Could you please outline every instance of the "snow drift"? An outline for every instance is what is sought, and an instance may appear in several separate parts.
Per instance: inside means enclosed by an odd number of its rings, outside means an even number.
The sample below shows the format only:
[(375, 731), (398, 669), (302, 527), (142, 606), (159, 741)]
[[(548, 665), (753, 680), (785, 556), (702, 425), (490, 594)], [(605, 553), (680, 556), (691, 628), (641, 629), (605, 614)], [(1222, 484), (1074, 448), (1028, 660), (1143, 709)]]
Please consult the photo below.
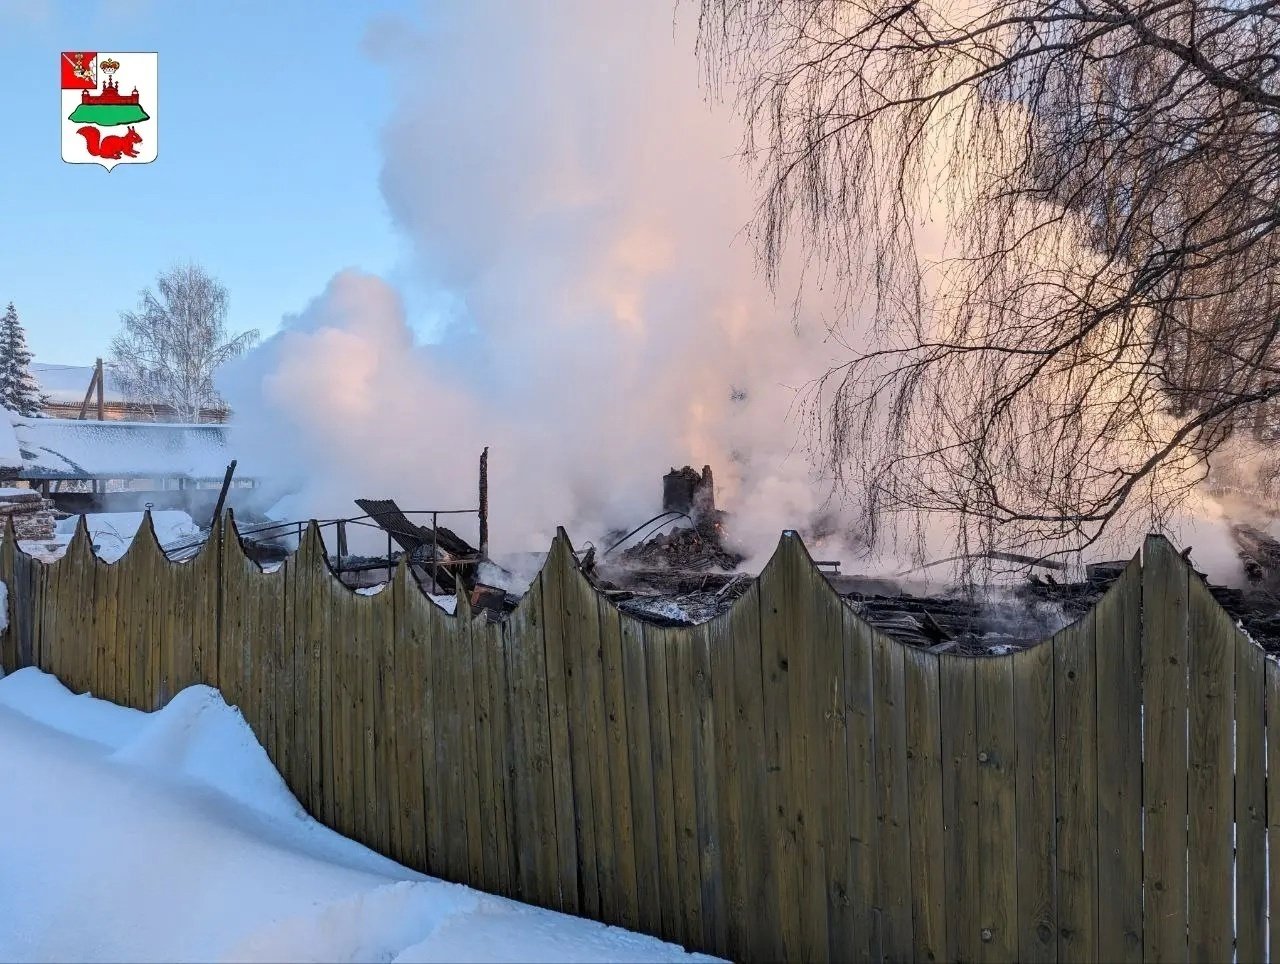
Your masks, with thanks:
[(524, 905), (422, 876), (311, 821), (294, 799), (238, 712), (207, 686), (190, 687), (152, 715), (69, 693), (57, 680), (32, 668), (0, 678), (0, 765), (6, 776), (0, 798), (0, 960), (491, 961), (645, 961), (698, 959), (656, 939)]

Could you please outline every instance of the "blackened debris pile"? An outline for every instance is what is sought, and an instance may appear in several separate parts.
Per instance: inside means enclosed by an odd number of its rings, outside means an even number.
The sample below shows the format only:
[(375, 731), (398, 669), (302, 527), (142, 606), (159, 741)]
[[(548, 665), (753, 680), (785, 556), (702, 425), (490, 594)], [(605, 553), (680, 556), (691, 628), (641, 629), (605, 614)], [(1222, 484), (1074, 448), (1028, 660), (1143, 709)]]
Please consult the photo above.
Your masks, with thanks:
[(750, 585), (750, 577), (736, 571), (745, 558), (724, 545), (726, 514), (715, 507), (714, 477), (709, 465), (698, 471), (687, 465), (680, 469), (672, 468), (663, 478), (663, 512), (685, 516), (672, 530), (659, 533), (600, 562), (597, 569), (589, 574), (598, 588), (623, 610), (664, 625), (683, 625), (702, 622), (729, 607)]
[(828, 577), (834, 586), (864, 620), (891, 637), (916, 647), (968, 656), (993, 655), (1025, 649), (1085, 615), (1119, 576), (1127, 563), (1107, 562), (1088, 567), (1085, 582), (1066, 583), (1035, 578), (1024, 583), (982, 595), (957, 593), (934, 596), (915, 596), (896, 590), (892, 581), (851, 576)]
[(734, 571), (742, 562), (744, 557), (724, 547), (719, 528), (682, 527), (660, 534), (621, 553), (622, 562), (632, 567), (672, 569), (699, 572), (715, 569), (725, 572)]
[(701, 472), (687, 466), (680, 469), (672, 468), (663, 478), (663, 512), (683, 514), (689, 524), (682, 524), (627, 548), (619, 554), (617, 563), (610, 564), (615, 570), (618, 565), (636, 571), (632, 576), (642, 580), (647, 571), (659, 570), (658, 577), (664, 577), (664, 573), (689, 574), (712, 571), (731, 572), (739, 567), (745, 557), (725, 547), (724, 538), (727, 514), (716, 509), (713, 476), (710, 466), (704, 466)]
[(1237, 546), (1237, 552), (1250, 584), (1274, 593), (1280, 589), (1280, 543), (1264, 531), (1246, 524), (1237, 524), (1232, 527), (1232, 534)]

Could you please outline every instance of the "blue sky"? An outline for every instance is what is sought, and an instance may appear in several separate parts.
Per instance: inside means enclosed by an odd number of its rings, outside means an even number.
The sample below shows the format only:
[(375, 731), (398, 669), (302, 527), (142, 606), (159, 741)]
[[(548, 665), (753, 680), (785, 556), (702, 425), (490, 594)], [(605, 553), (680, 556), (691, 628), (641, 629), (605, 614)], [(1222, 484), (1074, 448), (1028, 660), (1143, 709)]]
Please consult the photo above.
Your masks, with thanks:
[[(391, 15), (421, 19), (421, 9), (407, 0), (219, 0), (213, 3), (190, 0), (0, 0), (0, 60), (7, 106), (5, 146), (0, 155), (0, 303), (15, 301), (38, 362), (86, 363), (107, 352), (121, 309), (131, 308), (161, 268), (192, 259), (228, 285), (231, 327), (275, 330), (284, 314), (298, 312), (343, 267), (357, 267), (403, 282), (407, 245), (394, 228), (377, 184), (381, 161), (377, 137), (391, 106), (388, 77), (362, 53), (362, 41), (371, 19)], [(61, 162), (58, 137), (58, 57), (63, 49), (158, 50), (160, 79), (159, 156), (154, 164), (105, 169)]]

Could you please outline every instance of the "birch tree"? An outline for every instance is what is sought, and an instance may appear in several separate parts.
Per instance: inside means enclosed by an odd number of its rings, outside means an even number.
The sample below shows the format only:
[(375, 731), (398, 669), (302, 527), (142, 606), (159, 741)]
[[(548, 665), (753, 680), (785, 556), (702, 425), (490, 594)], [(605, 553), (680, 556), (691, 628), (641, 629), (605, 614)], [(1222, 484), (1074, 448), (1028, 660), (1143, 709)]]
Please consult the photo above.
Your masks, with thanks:
[(122, 329), (112, 342), (111, 348), (119, 385), (128, 396), (170, 414), (178, 421), (198, 422), (203, 412), (226, 405), (214, 386), (214, 375), (227, 360), (238, 357), (257, 342), (258, 332), (254, 329), (231, 335), (226, 328), (228, 297), (226, 288), (195, 264), (171, 268), (158, 276), (155, 291), (143, 290), (137, 309), (120, 313)]
[[(713, 80), (735, 97), (748, 126), (744, 155), (761, 180), (755, 234), (766, 271), (774, 278), (785, 248), (799, 251), (845, 291), (848, 309), (872, 318), (872, 337), (847, 342), (847, 361), (815, 381), (806, 396), (815, 442), (837, 478), (859, 494), (868, 533), (895, 512), (959, 517), (961, 542), (1079, 548), (1117, 526), (1160, 525), (1226, 452), (1239, 464), (1276, 440), (1280, 372), (1280, 3), (1094, 0), (994, 0), (982, 3), (852, 0), (701, 0), (700, 51)], [(928, 253), (919, 239), (928, 231), (944, 236), (941, 249)]]

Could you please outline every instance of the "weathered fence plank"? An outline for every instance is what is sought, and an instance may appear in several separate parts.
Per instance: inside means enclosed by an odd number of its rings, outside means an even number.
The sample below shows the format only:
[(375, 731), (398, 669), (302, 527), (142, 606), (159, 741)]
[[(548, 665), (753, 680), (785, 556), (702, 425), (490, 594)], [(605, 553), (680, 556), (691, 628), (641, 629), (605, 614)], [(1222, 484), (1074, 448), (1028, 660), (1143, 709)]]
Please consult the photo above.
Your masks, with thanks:
[(755, 583), (728, 614), (730, 636), (732, 640), (735, 710), (739, 746), (752, 749), (739, 756), (738, 783), (744, 848), (740, 877), (746, 917), (741, 923), (743, 934), (743, 956), (761, 960), (779, 959), (783, 952), (781, 940), (780, 907), (776, 894), (777, 878), (770, 839), (772, 794), (768, 757), (762, 750), (766, 733), (761, 635), (761, 600), (759, 584)]
[(548, 906), (560, 906), (559, 876), (556, 872), (558, 817), (554, 796), (543, 629), (543, 593), (540, 578), (535, 578), (529, 591), (504, 626), (510, 708), (513, 777), (512, 782), (518, 896)]
[(1189, 955), (1192, 960), (1230, 960), (1233, 946), (1233, 754), (1235, 627), (1198, 577), (1188, 580), (1188, 633), (1189, 705), (1187, 804), (1190, 817), (1188, 829), (1188, 921)]
[(480, 841), (479, 872), (483, 890), (501, 891), (499, 864), (502, 859), (497, 839), (503, 835), (497, 794), (501, 791), (494, 778), (496, 768), (492, 736), (493, 716), (490, 648), (488, 644), (488, 628), (483, 616), (470, 620), (470, 665), (475, 714), (474, 735), (475, 778), (479, 808), (476, 815)]
[[(11, 516), (6, 516), (3, 525), (3, 536), (0, 542), (0, 579), (6, 587), (4, 605), (4, 624), (7, 630), (0, 633), (0, 673), (10, 674), (16, 672), (20, 667), (18, 657), (15, 607), (17, 602), (15, 571), (16, 537), (13, 528)], [(96, 599), (102, 598), (99, 594)]]
[[(441, 792), (439, 799), (444, 821), (444, 852), (446, 860), (442, 873), (448, 880), (466, 880), (468, 873), (467, 803), (464, 786), (465, 750), (463, 742), (463, 714), (466, 710), (468, 694), (461, 683), (463, 664), (462, 648), (467, 628), (438, 616), (434, 660), (438, 698), (435, 702), (437, 751), (436, 759), (437, 775)], [(462, 614), (456, 614), (455, 619), (466, 619)]]
[(694, 762), (697, 835), (702, 926), (701, 946), (725, 946), (727, 935), (724, 876), (718, 814), (721, 792), (717, 760), (720, 753), (716, 735), (718, 708), (714, 694), (714, 680), (709, 628), (704, 624), (695, 635), (692, 648), (692, 694), (695, 709)]
[(1098, 959), (1098, 905), (1097, 734), (1095, 636), (1096, 612), (1091, 612), (1053, 638), (1054, 665), (1055, 747), (1057, 832), (1058, 960), (1090, 962)]
[(616, 872), (613, 879), (616, 896), (615, 918), (634, 930), (640, 926), (636, 851), (631, 780), (628, 757), (629, 735), (627, 713), (622, 630), (619, 612), (606, 600), (597, 596), (593, 590), (590, 601), (595, 605), (600, 626), (602, 676), (604, 687), (604, 730), (606, 774), (609, 783), (611, 811), (608, 830), (616, 840)]
[(457, 688), (458, 709), (455, 717), (457, 740), (451, 756), (457, 763), (461, 784), (461, 794), (449, 802), (457, 812), (460, 825), (465, 828), (465, 867), (457, 879), (466, 880), (484, 880), (484, 836), (493, 826), (483, 824), (479, 779), (476, 694), (474, 685), (475, 621), (464, 589), (459, 589), (456, 596), (453, 646), (454, 684)]
[(681, 886), (677, 862), (674, 775), (667, 661), (669, 649), (663, 629), (646, 625), (644, 632), (651, 742), (654, 782), (654, 801), (661, 922), (660, 934), (666, 939), (675, 939), (684, 932), (681, 903)]
[(910, 961), (914, 942), (911, 915), (913, 883), (907, 871), (911, 858), (909, 806), (907, 787), (905, 664), (904, 647), (885, 636), (876, 633), (872, 641), (872, 701), (876, 756), (878, 880), (878, 939), (881, 958), (886, 961)]
[[(102, 693), (104, 697), (119, 703), (127, 703), (127, 692), (121, 689), (118, 666), (121, 658), (120, 623), (120, 608), (123, 603), (119, 566), (102, 563), (100, 567), (102, 578), (99, 584), (108, 595), (104, 605), (101, 624), (103, 635), (101, 673), (96, 692)], [(216, 545), (209, 551), (220, 555), (221, 548)], [(214, 660), (216, 664), (217, 654), (215, 649)]]
[(1267, 879), (1265, 717), (1265, 658), (1262, 650), (1254, 643), (1237, 635), (1234, 641), (1236, 683), (1235, 756), (1235, 796), (1234, 800), (1236, 868), (1235, 890), (1236, 950), (1238, 960), (1242, 962), (1265, 960)]
[(1097, 676), (1098, 860), (1099, 885), (1098, 914), (1099, 959), (1118, 962), (1140, 961), (1143, 949), (1142, 894), (1142, 844), (1141, 801), (1142, 785), (1141, 704), (1141, 604), (1142, 578), (1140, 561), (1134, 558), (1096, 607), (1095, 644)]
[(423, 745), (419, 720), (423, 699), (423, 675), (424, 667), (421, 638), (410, 622), (409, 599), (419, 591), (410, 580), (407, 565), (397, 567), (392, 583), (394, 632), (393, 671), (395, 680), (396, 756), (397, 761), (401, 860), (411, 866), (423, 867), (427, 865), (426, 822), (425, 800), (422, 776)]
[(552, 770), (555, 799), (558, 855), (556, 865), (560, 877), (559, 908), (568, 913), (583, 913), (585, 908), (584, 881), (595, 878), (595, 859), (590, 823), (583, 824), (577, 796), (582, 784), (580, 750), (576, 762), (572, 751), (571, 720), (576, 708), (571, 706), (571, 690), (566, 676), (567, 642), (564, 584), (573, 564), (567, 538), (558, 532), (540, 577), (543, 594), (543, 634), (546, 657), (547, 704), (549, 717)]
[(619, 614), (627, 735), (627, 766), (631, 792), (631, 807), (636, 858), (636, 892), (639, 926), (648, 933), (662, 933), (661, 895), (657, 811), (655, 805), (655, 770), (645, 641), (643, 624), (631, 617)]
[(790, 642), (793, 666), (790, 678), (793, 759), (795, 763), (796, 829), (803, 856), (801, 885), (807, 897), (801, 910), (803, 917), (803, 952), (806, 959), (821, 959), (829, 950), (830, 877), (826, 865), (828, 854), (827, 825), (829, 785), (824, 778), (829, 726), (830, 687), (839, 688), (842, 665), (842, 626), (824, 617), (825, 604), (831, 591), (826, 579), (817, 571), (798, 537), (789, 534), (786, 538), (792, 589), (788, 602)]
[(707, 624), (707, 642), (711, 669), (712, 697), (715, 707), (715, 730), (710, 755), (717, 786), (715, 819), (719, 829), (724, 931), (723, 945), (731, 957), (745, 954), (746, 940), (744, 911), (748, 884), (745, 871), (747, 845), (743, 835), (743, 771), (748, 765), (746, 758), (752, 751), (741, 742), (742, 705), (738, 698), (734, 658), (734, 640), (730, 618), (723, 614)]
[(616, 903), (614, 896), (616, 869), (607, 772), (608, 754), (603, 733), (603, 678), (598, 604), (596, 594), (580, 573), (570, 553), (563, 573), (564, 617), (567, 680), (570, 690), (575, 806), (584, 844), (594, 856), (593, 866), (583, 868), (584, 913), (594, 918), (616, 919)]
[(1142, 680), (1144, 699), (1143, 803), (1144, 807), (1144, 916), (1147, 921), (1159, 922), (1159, 926), (1144, 926), (1144, 959), (1153, 962), (1180, 961), (1187, 958), (1187, 710), (1188, 706), (1187, 607), (1188, 570), (1167, 541), (1149, 536), (1143, 550), (1143, 627)]
[(835, 960), (880, 960), (878, 928), (875, 924), (878, 863), (876, 851), (876, 788), (872, 695), (872, 628), (846, 607), (843, 615), (845, 749), (849, 791), (844, 809), (849, 846), (847, 861), (852, 942), (843, 953), (832, 955)]
[(701, 944), (703, 916), (700, 865), (698, 848), (696, 782), (703, 778), (696, 770), (694, 739), (697, 721), (693, 684), (694, 665), (693, 652), (694, 644), (683, 634), (664, 631), (662, 635), (666, 656), (671, 744), (670, 768), (672, 772), (673, 808), (676, 860), (679, 890), (680, 928), (677, 939), (681, 943)]
[(980, 888), (979, 911), (981, 919), (981, 959), (985, 961), (1008, 961), (1018, 957), (1017, 843), (1019, 835), (1016, 819), (1016, 781), (1019, 764), (1016, 737), (1014, 666), (1011, 657), (997, 656), (975, 661), (975, 693), (978, 797), (980, 834), (978, 875)]
[(911, 859), (908, 871), (913, 882), (912, 899), (913, 955), (916, 961), (942, 961), (945, 957), (947, 944), (945, 909), (947, 898), (944, 859), (945, 822), (940, 774), (942, 768), (940, 699), (937, 659), (930, 654), (914, 649), (905, 651), (907, 769)]
[(1280, 955), (1280, 903), (1280, 847), (1280, 785), (1280, 713), (1280, 664), (1268, 659), (1265, 664), (1266, 761), (1267, 769), (1266, 793), (1267, 797), (1268, 879), (1267, 897), (1268, 905), (1268, 945), (1273, 961)]
[(948, 721), (942, 732), (943, 760), (943, 805), (946, 829), (945, 874), (951, 898), (947, 910), (948, 961), (975, 962), (981, 958), (981, 923), (979, 903), (980, 820), (977, 764), (975, 660), (945, 654), (938, 659), (942, 716)]
[(1015, 731), (1018, 759), (1015, 786), (1017, 836), (1017, 888), (1018, 894), (1017, 959), (1028, 964), (1057, 960), (1056, 815), (1056, 768), (1054, 746), (1055, 711), (1054, 694), (1054, 642), (1044, 642), (1013, 655)]
[(793, 961), (802, 957), (803, 932), (800, 905), (804, 898), (801, 892), (801, 857), (793, 831), (794, 800), (789, 788), (794, 777), (789, 736), (791, 727), (788, 693), (790, 664), (788, 617), (786, 602), (792, 586), (790, 575), (790, 537), (784, 537), (773, 557), (761, 573), (757, 584), (760, 602), (760, 634), (764, 729), (761, 749), (765, 762), (764, 785), (766, 789), (765, 826), (761, 844), (771, 846), (771, 861), (775, 877), (772, 897), (777, 903), (780, 945), (779, 956)]

